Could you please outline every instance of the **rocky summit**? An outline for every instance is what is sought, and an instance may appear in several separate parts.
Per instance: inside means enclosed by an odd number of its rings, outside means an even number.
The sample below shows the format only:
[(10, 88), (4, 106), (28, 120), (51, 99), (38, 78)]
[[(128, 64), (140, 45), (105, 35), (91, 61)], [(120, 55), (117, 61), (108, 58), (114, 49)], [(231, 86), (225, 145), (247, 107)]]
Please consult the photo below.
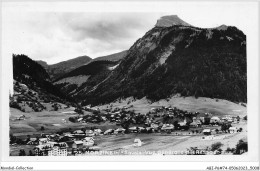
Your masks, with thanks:
[(176, 15), (171, 15), (169, 16), (164, 16), (162, 17), (158, 20), (157, 21), (156, 25), (154, 26), (159, 27), (170, 27), (175, 25), (190, 26), (192, 26), (181, 19)]

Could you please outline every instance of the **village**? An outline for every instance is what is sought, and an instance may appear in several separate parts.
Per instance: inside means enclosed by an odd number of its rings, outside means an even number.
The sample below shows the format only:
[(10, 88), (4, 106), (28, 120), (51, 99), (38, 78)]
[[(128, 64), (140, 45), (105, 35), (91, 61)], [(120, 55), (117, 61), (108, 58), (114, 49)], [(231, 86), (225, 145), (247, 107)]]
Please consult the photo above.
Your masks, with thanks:
[[(62, 119), (63, 124), (69, 123), (89, 125), (87, 124), (96, 125), (91, 127), (83, 126), (80, 128), (69, 128), (54, 132), (56, 133), (44, 131), (44, 127), (41, 127), (41, 133), (37, 135), (27, 135), (24, 139), (14, 136), (10, 136), (10, 146), (11, 148), (19, 145), (19, 147), (30, 146), (29, 152), (26, 153), (23, 148), (20, 148), (19, 155), (50, 156), (63, 156), (86, 155), (90, 152), (105, 151), (117, 151), (120, 149), (134, 150), (145, 147), (147, 143), (144, 137), (151, 137), (156, 136), (176, 138), (170, 141), (178, 140), (181, 141), (196, 137), (200, 141), (221, 140), (233, 135), (238, 134), (244, 131), (243, 126), (247, 121), (247, 116), (242, 117), (237, 115), (231, 115), (217, 116), (210, 113), (190, 112), (178, 109), (175, 107), (158, 106), (149, 109), (149, 112), (145, 113), (137, 113), (133, 110), (131, 110), (131, 106), (119, 108), (112, 105), (104, 109), (100, 109), (95, 107), (86, 106), (80, 109), (76, 107), (74, 110), (62, 112), (73, 116)], [(113, 143), (116, 143), (116, 138), (120, 139), (123, 138), (128, 139), (129, 144), (122, 144), (112, 148), (109, 148), (105, 141), (110, 139), (110, 137), (114, 138)], [(105, 123), (108, 123), (114, 126), (105, 128), (99, 126)], [(25, 115), (20, 115), (16, 120), (21, 121), (25, 119)], [(192, 147), (186, 146), (187, 149)], [(240, 153), (246, 152), (245, 150)]]

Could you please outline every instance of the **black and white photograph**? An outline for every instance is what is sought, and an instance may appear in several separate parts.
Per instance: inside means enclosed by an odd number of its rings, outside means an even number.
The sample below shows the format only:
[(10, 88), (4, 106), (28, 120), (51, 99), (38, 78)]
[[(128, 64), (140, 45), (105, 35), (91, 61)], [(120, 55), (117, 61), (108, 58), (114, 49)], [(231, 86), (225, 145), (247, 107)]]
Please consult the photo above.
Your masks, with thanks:
[[(172, 157), (185, 161), (185, 157), (204, 158), (218, 157), (226, 161), (237, 160), (240, 156), (242, 161), (259, 160), (259, 120), (259, 68), (259, 43), (259, 25), (257, 16), (259, 12), (259, 3), (240, 1), (218, 2), (202, 1), (194, 2), (162, 1), (124, 2), (112, 1), (104, 2), (100, 1), (78, 2), (12, 2), (2, 3), (2, 33), (1, 42), (2, 84), (1, 89), (2, 97), (1, 112), (2, 132), (7, 136), (1, 140), (6, 146), (4, 155), (12, 161), (29, 158), (35, 161), (44, 161), (53, 157), (75, 161), (79, 159), (85, 161), (93, 157), (115, 158), (159, 158), (162, 162), (165, 158)], [(249, 170), (258, 170), (260, 165), (250, 165)], [(217, 170), (210, 165), (203, 170)]]

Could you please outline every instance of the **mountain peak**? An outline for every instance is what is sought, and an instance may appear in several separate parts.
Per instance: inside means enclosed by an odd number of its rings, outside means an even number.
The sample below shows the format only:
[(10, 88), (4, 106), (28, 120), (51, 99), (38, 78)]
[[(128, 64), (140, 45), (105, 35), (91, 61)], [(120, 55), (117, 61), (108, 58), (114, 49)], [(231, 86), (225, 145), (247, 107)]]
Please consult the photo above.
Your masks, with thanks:
[(215, 29), (219, 30), (227, 30), (228, 26), (223, 24), (223, 25), (220, 26)]
[(154, 26), (159, 27), (170, 27), (176, 25), (190, 26), (192, 26), (181, 19), (176, 15), (170, 15), (168, 16), (164, 16), (162, 17), (158, 20), (157, 21), (156, 25)]

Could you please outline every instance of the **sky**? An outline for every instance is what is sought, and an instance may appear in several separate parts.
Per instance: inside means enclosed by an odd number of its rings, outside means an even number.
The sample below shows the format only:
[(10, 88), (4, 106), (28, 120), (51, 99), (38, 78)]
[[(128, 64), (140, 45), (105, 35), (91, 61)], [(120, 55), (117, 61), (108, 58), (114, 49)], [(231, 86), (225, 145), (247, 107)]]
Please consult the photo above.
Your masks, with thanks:
[[(94, 58), (119, 52), (130, 48), (137, 39), (140, 38), (156, 24), (157, 19), (165, 15), (178, 15), (181, 19), (194, 26), (205, 28), (216, 27), (223, 24), (235, 26), (242, 30), (246, 35), (248, 20), (246, 13), (251, 9), (239, 3), (233, 4), (210, 4), (204, 3), (195, 5), (191, 3), (187, 4), (174, 3), (172, 6), (159, 4), (152, 6), (150, 2), (150, 9), (143, 8), (143, 11), (138, 10), (139, 6), (131, 5), (136, 8), (129, 8), (125, 5), (118, 7), (118, 5), (111, 5), (115, 11), (107, 10), (106, 4), (101, 4), (98, 9), (94, 4), (93, 9), (89, 3), (86, 11), (83, 7), (87, 4), (73, 6), (67, 5), (62, 8), (55, 6), (46, 10), (48, 6), (43, 5), (39, 9), (39, 5), (31, 4), (31, 6), (12, 4), (5, 5), (3, 16), (3, 40), (4, 48), (9, 51), (15, 54), (24, 54), (35, 60), (41, 60), (45, 61), (49, 64), (53, 64), (62, 61), (84, 55)], [(75, 7), (73, 8), (65, 8), (67, 7)], [(104, 11), (99, 10), (104, 8)]]

